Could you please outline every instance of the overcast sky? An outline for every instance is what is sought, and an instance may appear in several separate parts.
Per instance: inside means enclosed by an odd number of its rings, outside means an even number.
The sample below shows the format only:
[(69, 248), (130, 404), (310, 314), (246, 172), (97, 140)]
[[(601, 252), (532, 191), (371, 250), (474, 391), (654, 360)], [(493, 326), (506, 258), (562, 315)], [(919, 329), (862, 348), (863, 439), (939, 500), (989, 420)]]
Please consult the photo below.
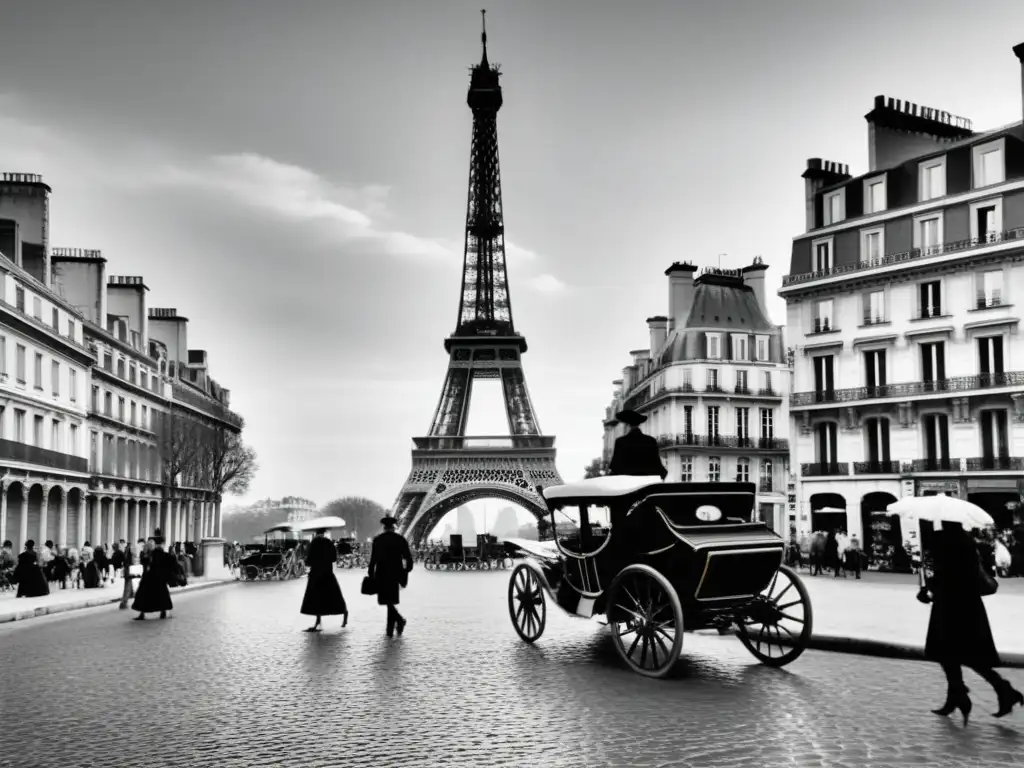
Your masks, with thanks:
[[(390, 507), (410, 468), (410, 437), (427, 433), (448, 362), (441, 343), (456, 321), (471, 119), (465, 100), (470, 66), (479, 60), (479, 1), (189, 0), (170, 2), (52, 0), (12, 5), (0, 25), (0, 170), (40, 173), (52, 188), (51, 245), (100, 248), (111, 273), (145, 276), (151, 306), (175, 307), (189, 319), (189, 345), (209, 352), (213, 376), (229, 389), (262, 465), (248, 498), (302, 494), (320, 503), (343, 494), (366, 495)], [(784, 304), (774, 295), (787, 268), (789, 244), (804, 224), (802, 171), (809, 156), (848, 163), (854, 175), (867, 171), (866, 114), (879, 92), (964, 115), (984, 129), (1021, 119), (1021, 74), (1010, 48), (1024, 39), (1024, 3), (923, 0), (646, 2), (489, 0), (489, 58), (502, 64), (505, 103), (498, 119), (513, 318), (531, 346), (525, 357), (527, 379), (543, 431), (556, 436), (561, 474), (570, 481), (601, 451), (601, 418), (630, 349), (647, 346), (646, 317), (667, 311), (666, 267), (675, 259), (740, 267), (759, 254), (767, 261), (772, 318), (784, 322)], [(471, 420), (490, 432), (496, 420), (472, 413)]]

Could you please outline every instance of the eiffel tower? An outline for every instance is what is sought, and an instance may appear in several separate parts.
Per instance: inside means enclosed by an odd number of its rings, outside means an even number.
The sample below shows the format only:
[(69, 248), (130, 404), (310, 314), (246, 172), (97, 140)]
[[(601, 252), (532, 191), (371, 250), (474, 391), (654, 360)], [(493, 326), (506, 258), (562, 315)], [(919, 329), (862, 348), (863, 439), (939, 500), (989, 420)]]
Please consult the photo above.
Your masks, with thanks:
[[(488, 63), (485, 24), (481, 36), (483, 50), (481, 62), (473, 68), (467, 99), (473, 118), (461, 299), (455, 332), (443, 342), (450, 363), (428, 436), (413, 438), (412, 469), (392, 509), (400, 530), (414, 545), (424, 539), (447, 512), (474, 499), (495, 498), (515, 502), (541, 520), (547, 510), (539, 489), (562, 483), (555, 464), (555, 437), (542, 435), (526, 384), (521, 357), (527, 349), (526, 339), (514, 329), (507, 280), (496, 118), (502, 103), (499, 68)], [(509, 427), (509, 435), (477, 437), (464, 434), (475, 379), (500, 379)]]

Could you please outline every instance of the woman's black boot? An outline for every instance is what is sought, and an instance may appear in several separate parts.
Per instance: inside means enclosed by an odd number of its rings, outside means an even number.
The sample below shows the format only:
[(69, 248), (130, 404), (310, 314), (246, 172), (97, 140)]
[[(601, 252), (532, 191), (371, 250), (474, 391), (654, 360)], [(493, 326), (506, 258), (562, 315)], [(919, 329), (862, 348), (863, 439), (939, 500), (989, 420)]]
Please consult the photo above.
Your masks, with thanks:
[(959, 697), (968, 693), (968, 689), (965, 687), (955, 688), (951, 686), (947, 688), (947, 696), (944, 705), (938, 709), (931, 710), (933, 713), (940, 716), (949, 716), (953, 711), (957, 709)]
[(1003, 683), (997, 690), (999, 710), (992, 715), (997, 718), (1003, 717), (1011, 713), (1014, 707), (1020, 705), (1024, 705), (1024, 694), (1014, 688), (1008, 681), (1004, 681)]

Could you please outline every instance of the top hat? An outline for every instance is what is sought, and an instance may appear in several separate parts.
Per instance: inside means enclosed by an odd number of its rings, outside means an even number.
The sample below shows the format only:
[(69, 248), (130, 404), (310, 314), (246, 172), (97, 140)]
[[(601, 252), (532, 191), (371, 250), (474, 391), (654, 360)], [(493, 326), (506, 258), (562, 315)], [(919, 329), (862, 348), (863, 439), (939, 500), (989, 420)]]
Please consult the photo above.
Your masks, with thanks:
[(328, 529), (326, 528), (319, 528), (314, 530), (316, 535), (326, 534), (326, 533)]
[(633, 410), (627, 409), (616, 414), (616, 420), (617, 420), (629, 426), (638, 426), (647, 421), (647, 417)]
[(155, 528), (153, 535), (148, 538), (153, 540), (155, 544), (160, 545), (164, 544), (164, 538), (160, 528)]
[(395, 517), (388, 515), (380, 519), (380, 524), (386, 527), (393, 526), (397, 525), (398, 521)]

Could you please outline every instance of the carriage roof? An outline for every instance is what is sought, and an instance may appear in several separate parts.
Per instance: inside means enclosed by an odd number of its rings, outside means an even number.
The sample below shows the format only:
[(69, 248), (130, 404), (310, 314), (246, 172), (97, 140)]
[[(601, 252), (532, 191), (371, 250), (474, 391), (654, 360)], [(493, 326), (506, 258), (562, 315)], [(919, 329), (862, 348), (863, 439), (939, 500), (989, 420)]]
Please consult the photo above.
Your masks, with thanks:
[(324, 529), (336, 529), (345, 527), (345, 522), (341, 517), (335, 516), (326, 516), (304, 521), (297, 526), (297, 530), (308, 532)]
[(661, 478), (657, 475), (649, 476), (611, 475), (581, 480), (575, 483), (571, 483), (542, 489), (545, 499), (604, 497), (626, 496), (634, 493), (649, 486), (662, 484)]
[(284, 533), (293, 532), (300, 532), (295, 527), (293, 523), (279, 523), (271, 527), (264, 531), (264, 535), (267, 535), (278, 532)]

